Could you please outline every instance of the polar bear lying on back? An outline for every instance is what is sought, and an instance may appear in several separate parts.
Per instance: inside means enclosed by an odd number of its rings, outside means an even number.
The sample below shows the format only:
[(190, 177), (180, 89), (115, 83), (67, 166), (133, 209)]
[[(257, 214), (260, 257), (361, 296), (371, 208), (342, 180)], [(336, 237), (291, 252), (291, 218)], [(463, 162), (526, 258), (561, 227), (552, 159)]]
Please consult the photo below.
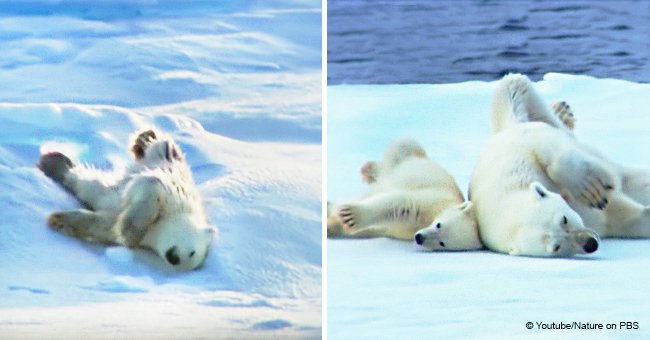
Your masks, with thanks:
[[(489, 249), (514, 255), (545, 256), (571, 256), (577, 253), (594, 253), (598, 248), (601, 236), (650, 237), (650, 215), (645, 204), (650, 200), (649, 177), (643, 173), (624, 171), (607, 160), (594, 150), (576, 140), (571, 131), (573, 127), (572, 115), (553, 115), (542, 102), (527, 77), (520, 75), (507, 75), (500, 83), (493, 103), (492, 120), (494, 134), (477, 162), (470, 185), (470, 199), (474, 204), (482, 241)], [(645, 185), (645, 189), (630, 189), (626, 182)], [(644, 199), (635, 202), (634, 196)]]
[(152, 129), (135, 134), (131, 148), (135, 161), (123, 177), (110, 180), (111, 175), (88, 167), (74, 165), (68, 157), (57, 152), (42, 155), (38, 167), (49, 177), (72, 193), (86, 208), (54, 213), (47, 219), (50, 227), (65, 234), (84, 240), (110, 244), (122, 244), (131, 247), (143, 247), (152, 249), (176, 269), (183, 271), (195, 269), (203, 263), (208, 253), (215, 229), (209, 227), (198, 192), (193, 182), (191, 171), (187, 165), (180, 149), (173, 140)]
[(343, 204), (334, 209), (334, 214), (328, 220), (328, 237), (389, 237), (405, 240), (411, 240), (415, 238), (417, 243), (431, 250), (444, 250), (477, 249), (483, 247), (478, 238), (478, 232), (471, 203), (465, 202), (463, 196), (452, 177), (441, 167), (427, 158), (425, 150), (415, 141), (410, 139), (402, 139), (393, 143), (385, 153), (383, 162), (368, 162), (361, 169), (364, 181), (370, 185), (370, 193), (361, 199)]

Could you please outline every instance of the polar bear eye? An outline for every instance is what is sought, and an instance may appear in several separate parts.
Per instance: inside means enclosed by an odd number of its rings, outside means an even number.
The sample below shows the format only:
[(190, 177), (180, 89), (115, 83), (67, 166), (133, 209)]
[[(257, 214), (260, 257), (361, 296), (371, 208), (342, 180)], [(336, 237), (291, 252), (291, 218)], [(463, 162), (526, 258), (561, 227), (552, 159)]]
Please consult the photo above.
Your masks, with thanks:
[(195, 251), (191, 251), (189, 255), (190, 258), (194, 256), (195, 255)]
[(567, 223), (568, 225), (568, 220), (566, 216), (563, 216), (563, 218), (562, 223), (566, 225)]
[(437, 229), (440, 229), (441, 227), (441, 223), (437, 223), (436, 226)]
[(440, 246), (445, 247), (445, 243), (442, 241), (439, 242)]

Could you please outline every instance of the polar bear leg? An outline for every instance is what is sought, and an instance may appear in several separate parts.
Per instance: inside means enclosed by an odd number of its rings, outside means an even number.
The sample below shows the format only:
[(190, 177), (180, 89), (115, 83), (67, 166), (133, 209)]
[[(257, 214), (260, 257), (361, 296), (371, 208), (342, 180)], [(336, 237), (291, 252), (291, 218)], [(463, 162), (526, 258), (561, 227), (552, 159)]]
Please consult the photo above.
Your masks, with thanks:
[(330, 205), (328, 201), (327, 238), (347, 237), (364, 238), (369, 238), (386, 236), (386, 229), (378, 225), (374, 225), (358, 228), (351, 228), (343, 224), (340, 218), (337, 214), (330, 214)]
[[(109, 208), (117, 208), (113, 206), (119, 201), (119, 194), (117, 189), (112, 185), (107, 184), (105, 181), (106, 174), (94, 169), (88, 169), (79, 167), (67, 175), (63, 183), (66, 188), (75, 195), (77, 199), (85, 205), (93, 210), (99, 210)], [(102, 202), (109, 202), (110, 207), (103, 206)], [(114, 197), (111, 199), (107, 198)]]
[(53, 152), (42, 155), (37, 166), (46, 175), (75, 195), (77, 199), (85, 205), (93, 209), (97, 209), (100, 200), (104, 200), (108, 195), (117, 195), (110, 185), (106, 184), (106, 174), (98, 170), (81, 166), (75, 166), (68, 157), (58, 152)]
[(534, 88), (529, 78), (524, 75), (518, 74), (508, 74), (502, 78), (498, 85), (497, 91), (493, 100), (491, 117), (492, 121), (493, 132), (498, 132), (510, 125), (525, 122), (544, 122), (552, 126), (563, 129), (567, 129), (564, 123), (555, 115), (550, 111)]
[(70, 211), (58, 212), (51, 215), (48, 219), (48, 225), (53, 229), (63, 233), (80, 239), (110, 244), (118, 243), (117, 236), (113, 228), (114, 220), (109, 216), (105, 214), (84, 209)]
[(377, 179), (379, 176), (379, 166), (377, 162), (371, 161), (367, 161), (369, 162), (364, 163), (360, 169), (361, 176), (364, 183), (371, 184), (377, 181)]
[(391, 236), (388, 231), (388, 225), (382, 224), (374, 224), (361, 228), (357, 228), (353, 230), (349, 230), (346, 235), (357, 238), (371, 238)]
[(386, 236), (386, 228), (378, 225), (372, 225), (360, 228), (351, 228), (344, 226), (339, 217), (334, 215), (328, 217), (327, 222), (327, 237), (330, 238), (346, 237), (365, 238), (381, 237)]
[(332, 205), (328, 200), (327, 205), (327, 237), (340, 237), (345, 235), (344, 229), (343, 229), (342, 225), (337, 216), (333, 215)]
[(61, 185), (65, 177), (74, 166), (71, 160), (66, 156), (61, 153), (57, 152), (53, 152), (42, 155), (37, 166), (45, 175)]
[(622, 186), (622, 191), (632, 199), (637, 202), (645, 206), (650, 205), (650, 172), (646, 170), (641, 169), (621, 168)]
[(145, 152), (149, 145), (153, 143), (157, 139), (157, 135), (154, 130), (149, 129), (140, 132), (136, 132), (132, 140), (130, 149), (136, 161), (142, 160), (145, 156)]
[(409, 192), (396, 192), (377, 194), (356, 202), (342, 205), (338, 208), (336, 213), (340, 221), (349, 234), (356, 235), (367, 228), (363, 233), (369, 235), (384, 234), (387, 232), (392, 235), (401, 235), (410, 240), (415, 232), (424, 226), (430, 224), (433, 218), (433, 212), (424, 207), (434, 206), (436, 195), (429, 190)]
[(593, 208), (602, 209), (608, 204), (608, 200), (607, 196), (617, 182), (611, 171), (605, 167), (603, 162), (597, 158), (589, 155), (576, 148), (570, 148), (570, 149), (558, 152), (551, 152), (546, 154), (546, 172), (548, 177), (574, 198)]
[(174, 160), (183, 161), (183, 156), (179, 146), (171, 139), (167, 139), (158, 132), (151, 129), (135, 133), (132, 139), (130, 149), (136, 161), (141, 162), (148, 166), (154, 167), (158, 166), (161, 162), (170, 162)]
[(377, 194), (354, 203), (344, 204), (337, 209), (337, 214), (344, 226), (351, 229), (356, 228), (362, 228), (382, 221), (399, 219), (404, 220), (408, 220), (416, 216), (417, 213), (415, 204), (404, 193), (389, 193), (385, 194)]
[(605, 211), (607, 222), (607, 230), (604, 236), (613, 237), (629, 237), (633, 238), (642, 237), (650, 237), (650, 207), (638, 203), (633, 200), (622, 192), (618, 191), (611, 195), (610, 202)]
[(180, 148), (174, 141), (170, 139), (171, 140), (162, 140), (156, 141), (148, 146), (145, 152), (145, 156), (141, 161), (145, 164), (153, 167), (157, 166), (162, 162), (183, 161), (184, 159)]
[(426, 152), (419, 142), (410, 138), (402, 138), (391, 143), (384, 153), (384, 158), (382, 163), (380, 166), (382, 171), (389, 171), (405, 160), (412, 157), (423, 158), (427, 158)]
[(382, 162), (369, 161), (363, 164), (360, 169), (361, 176), (364, 183), (371, 184), (377, 182), (382, 172), (388, 172), (400, 164), (405, 160), (413, 157), (422, 158), (427, 158), (426, 152), (424, 149), (416, 140), (408, 138), (403, 138), (393, 141), (388, 147), (384, 153), (383, 160)]
[(327, 238), (345, 237), (347, 233), (337, 216), (328, 216), (327, 221)]
[(138, 246), (148, 229), (160, 215), (161, 211), (164, 188), (161, 182), (158, 178), (151, 176), (141, 176), (134, 179), (127, 188), (124, 197), (128, 198), (125, 204), (125, 208), (120, 215), (121, 234), (124, 238), (124, 242), (127, 246), (132, 247)]

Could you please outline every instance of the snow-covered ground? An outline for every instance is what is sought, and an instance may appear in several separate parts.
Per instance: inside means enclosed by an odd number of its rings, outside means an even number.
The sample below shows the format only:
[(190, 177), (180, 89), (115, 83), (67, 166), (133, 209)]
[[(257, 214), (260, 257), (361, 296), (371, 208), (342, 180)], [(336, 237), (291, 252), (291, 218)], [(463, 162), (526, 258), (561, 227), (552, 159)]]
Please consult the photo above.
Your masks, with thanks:
[[(167, 338), (316, 337), (321, 335), (321, 1), (216, 1), (26, 1), (24, 5), (0, 0), (0, 182), (0, 271), (0, 338), (109, 338), (122, 337)], [(129, 161), (127, 138), (134, 130), (152, 125), (173, 134), (183, 149), (192, 168), (210, 220), (221, 231), (203, 267), (191, 273), (174, 273), (149, 251), (84, 243), (49, 230), (44, 222), (50, 212), (78, 207), (76, 200), (33, 167), (42, 151), (60, 150), (78, 160), (106, 169), (120, 168)]]
[[(354, 240), (328, 239), (327, 244), (327, 334), (330, 339), (485, 338), (511, 339), (532, 338), (648, 338), (650, 334), (650, 269), (650, 240), (605, 240), (596, 254), (568, 259), (544, 259), (508, 256), (484, 251), (427, 253), (412, 243), (386, 239)], [(365, 191), (358, 169), (365, 161), (380, 158), (386, 145), (397, 137), (411, 136), (422, 142), (430, 157), (450, 171), (463, 189), (467, 188), (474, 162), (490, 133), (488, 108), (497, 82), (467, 82), (454, 84), (426, 85), (386, 85), (328, 86), (327, 199), (334, 202), (357, 196)], [(602, 79), (552, 73), (536, 84), (541, 95), (550, 102), (558, 99), (567, 100), (577, 116), (577, 138), (597, 148), (614, 161), (650, 169), (648, 158), (650, 111), (650, 85), (611, 79)], [(540, 330), (537, 322), (548, 324), (572, 323), (615, 324), (617, 330)], [(638, 329), (627, 329), (625, 322), (637, 322)], [(526, 322), (533, 322), (533, 330), (526, 329)]]

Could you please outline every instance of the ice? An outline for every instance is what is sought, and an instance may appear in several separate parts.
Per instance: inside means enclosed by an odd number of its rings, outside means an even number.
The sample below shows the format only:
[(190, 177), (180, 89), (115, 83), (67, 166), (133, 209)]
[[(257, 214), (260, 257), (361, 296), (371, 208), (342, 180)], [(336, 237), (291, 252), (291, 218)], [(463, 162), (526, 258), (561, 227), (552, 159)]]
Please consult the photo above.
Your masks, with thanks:
[(106, 280), (100, 281), (93, 285), (87, 286), (81, 286), (82, 289), (93, 290), (104, 292), (113, 293), (144, 293), (148, 291), (147, 287), (148, 283), (140, 282), (142, 280), (135, 279), (131, 277), (115, 276)]
[[(411, 242), (382, 239), (354, 240), (328, 239), (327, 259), (328, 317), (327, 335), (330, 339), (371, 338), (485, 338), (508, 339), (535, 338), (642, 338), (650, 336), (648, 307), (650, 300), (646, 283), (650, 281), (650, 240), (605, 239), (596, 254), (568, 259), (542, 259), (501, 255), (486, 250), (465, 252), (426, 252)], [(365, 191), (358, 170), (365, 161), (380, 159), (384, 149), (394, 138), (412, 136), (423, 144), (429, 156), (448, 170), (466, 193), (474, 163), (490, 134), (489, 115), (491, 98), (497, 82), (466, 82), (453, 84), (427, 85), (386, 85), (328, 86), (328, 170), (327, 200), (335, 202), (358, 196)], [(601, 151), (604, 155), (617, 163), (650, 169), (646, 154), (650, 139), (647, 129), (650, 112), (650, 85), (614, 79), (598, 79), (586, 76), (551, 73), (535, 84), (545, 101), (567, 100), (577, 117), (576, 137)], [(550, 330), (526, 329), (525, 322), (574, 322), (615, 323), (617, 330)], [(620, 329), (620, 322), (639, 322), (639, 329)]]

